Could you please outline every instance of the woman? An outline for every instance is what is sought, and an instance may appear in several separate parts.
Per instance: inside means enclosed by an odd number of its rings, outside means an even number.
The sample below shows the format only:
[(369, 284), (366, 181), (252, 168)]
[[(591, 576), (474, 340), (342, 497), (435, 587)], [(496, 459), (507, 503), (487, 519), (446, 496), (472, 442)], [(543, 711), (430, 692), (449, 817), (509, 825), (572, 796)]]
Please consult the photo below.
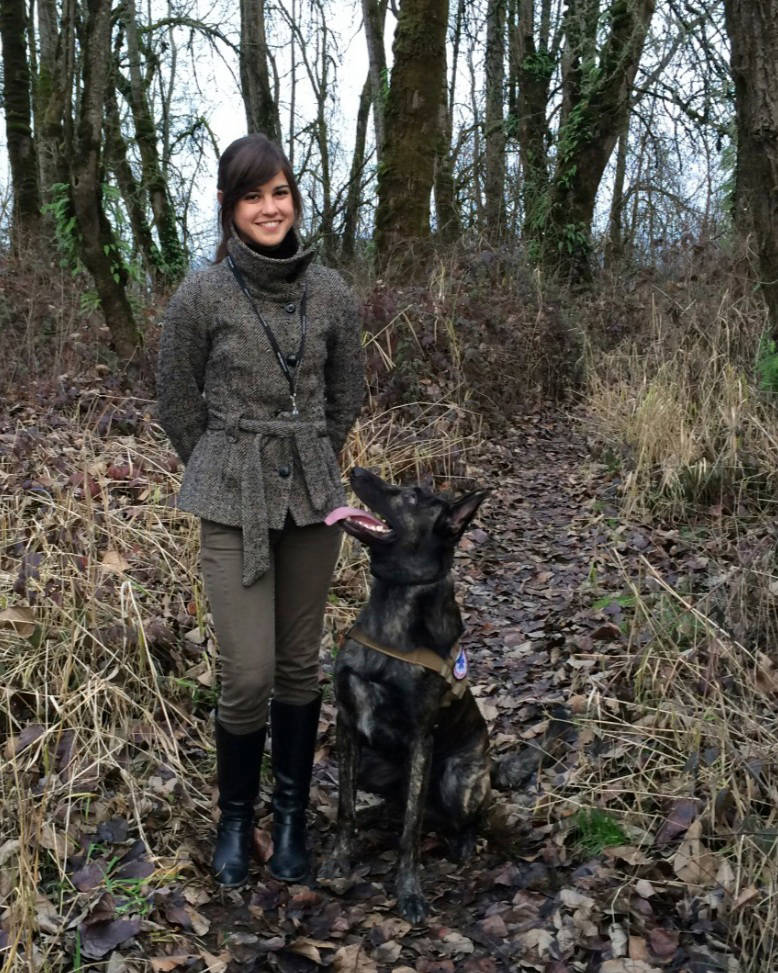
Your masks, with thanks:
[(344, 500), (337, 458), (364, 396), (359, 319), (354, 299), (337, 273), (312, 263), (315, 251), (302, 249), (296, 230), (302, 202), (289, 162), (277, 145), (258, 133), (234, 141), (219, 159), (218, 184), (222, 238), (214, 265), (187, 277), (172, 298), (165, 312), (158, 367), (158, 418), (186, 466), (178, 506), (201, 517), (201, 564), (221, 657), (222, 679), (216, 722), (216, 742), (220, 816), (213, 859), (214, 876), (222, 886), (235, 887), (247, 879), (269, 698), (274, 782), (272, 875), (289, 882), (302, 880), (309, 870), (305, 820), (320, 705), (318, 658), (324, 609), (339, 547), (340, 532), (323, 524), (325, 514)]

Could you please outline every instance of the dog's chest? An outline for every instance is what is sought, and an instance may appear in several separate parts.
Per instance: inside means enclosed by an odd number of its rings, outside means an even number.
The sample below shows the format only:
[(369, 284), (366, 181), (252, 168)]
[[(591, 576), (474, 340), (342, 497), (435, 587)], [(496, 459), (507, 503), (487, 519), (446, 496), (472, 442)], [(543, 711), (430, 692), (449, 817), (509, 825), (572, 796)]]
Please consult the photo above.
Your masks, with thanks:
[(420, 666), (392, 658), (348, 640), (338, 655), (335, 668), (335, 681), (339, 714), (359, 735), (366, 744), (381, 750), (407, 747), (409, 729), (428, 722), (434, 722), (433, 718), (447, 689), (446, 680)]

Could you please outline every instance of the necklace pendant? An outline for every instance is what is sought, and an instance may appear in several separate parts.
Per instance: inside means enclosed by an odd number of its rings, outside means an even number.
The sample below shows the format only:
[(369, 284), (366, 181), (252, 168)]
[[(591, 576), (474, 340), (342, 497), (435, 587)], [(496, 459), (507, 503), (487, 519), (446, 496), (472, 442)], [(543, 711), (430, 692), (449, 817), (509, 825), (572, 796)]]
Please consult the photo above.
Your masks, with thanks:
[(291, 410), (290, 415), (293, 417), (299, 417), (299, 411), (297, 407), (296, 396), (292, 395), (290, 398), (291, 404)]

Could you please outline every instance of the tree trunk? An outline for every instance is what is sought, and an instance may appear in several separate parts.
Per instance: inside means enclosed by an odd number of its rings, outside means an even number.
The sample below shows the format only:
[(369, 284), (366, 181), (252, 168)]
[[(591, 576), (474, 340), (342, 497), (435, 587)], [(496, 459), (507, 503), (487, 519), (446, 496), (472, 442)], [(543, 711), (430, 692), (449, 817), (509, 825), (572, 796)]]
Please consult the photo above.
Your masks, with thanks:
[(360, 97), (355, 136), (355, 142), (347, 191), (341, 249), (341, 257), (344, 262), (352, 260), (355, 252), (356, 236), (359, 223), (359, 213), (362, 194), (362, 177), (364, 170), (368, 122), (372, 100), (372, 83), (369, 73), (363, 85)]
[(435, 160), (434, 192), (437, 232), (442, 241), (450, 242), (456, 239), (462, 229), (456, 197), (456, 190), (454, 176), (454, 162), (451, 151), (452, 131), (452, 120), (448, 108), (448, 94), (444, 78), (439, 111), (439, 124), (438, 149)]
[(731, 67), (735, 85), (737, 140), (737, 157), (735, 191), (735, 215), (737, 226), (744, 236), (753, 236), (758, 264), (758, 274), (768, 307), (772, 339), (778, 342), (778, 55), (778, 22), (774, 0), (725, 0), (726, 23), (731, 45)]
[(54, 185), (69, 185), (68, 161), (72, 154), (72, 110), (71, 93), (73, 89), (75, 51), (75, 0), (64, 0), (61, 5), (61, 17), (58, 21), (56, 0), (38, 0), (39, 70), (36, 85), (36, 102), (39, 114), (36, 120), (36, 135), (40, 172), (40, 184), (44, 203), (52, 202)]
[(503, 227), (505, 179), (505, 139), (503, 109), (505, 46), (506, 0), (489, 0), (487, 11), (486, 52), (485, 59), (485, 173), (484, 184), (485, 206), (485, 233), (495, 239), (500, 237)]
[(385, 17), (387, 4), (386, 0), (362, 0), (363, 19), (369, 59), (369, 74), (372, 92), (373, 113), (377, 164), (381, 165), (385, 140), (385, 114), (387, 90), (387, 69), (384, 42)]
[(38, 181), (38, 166), (36, 148), (32, 134), (32, 116), (29, 66), (27, 57), (26, 12), (24, 0), (0, 0), (0, 34), (2, 38), (3, 62), (3, 92), (8, 156), (10, 165), (13, 199), (12, 237), (16, 246), (26, 238), (36, 236), (40, 228), (41, 199)]
[(401, 6), (393, 45), (394, 59), (386, 108), (386, 138), (383, 162), (379, 169), (376, 221), (376, 244), (380, 262), (385, 266), (390, 259), (406, 269), (413, 264), (414, 245), (430, 238), (430, 198), (435, 172), (435, 160), (440, 128), (440, 102), (446, 76), (446, 34), (448, 0), (404, 0)]
[(598, 19), (592, 11), (594, 0), (569, 3), (561, 120), (556, 163), (549, 201), (549, 212), (541, 238), (536, 238), (544, 264), (570, 280), (590, 279), (590, 234), (596, 196), (605, 167), (629, 114), (631, 92), (654, 7), (654, 0), (613, 0), (608, 12), (609, 31), (598, 53), (595, 48)]
[(105, 150), (105, 164), (114, 174), (128, 214), (136, 252), (140, 254), (145, 271), (150, 277), (155, 290), (161, 289), (164, 279), (164, 262), (154, 239), (147, 219), (142, 188), (136, 181), (128, 158), (127, 145), (121, 130), (120, 116), (114, 87), (110, 82), (106, 89), (106, 100), (104, 126)]
[(173, 283), (182, 277), (186, 270), (187, 263), (185, 254), (179, 239), (174, 211), (159, 156), (156, 127), (147, 98), (147, 86), (141, 71), (141, 60), (135, 0), (126, 0), (126, 28), (130, 78), (129, 89), (125, 88), (131, 108), (135, 127), (136, 140), (141, 158), (143, 188), (148, 194), (163, 263), (163, 272), (169, 283)]
[(626, 175), (627, 152), (629, 137), (629, 119), (627, 119), (624, 130), (619, 137), (615, 170), (613, 192), (609, 217), (608, 234), (605, 251), (605, 261), (608, 266), (614, 265), (621, 261), (624, 255), (623, 223), (624, 209), (624, 190)]
[(534, 31), (534, 0), (518, 0), (517, 21), (511, 40), (513, 66), (511, 84), (516, 117), (511, 120), (511, 127), (517, 134), (523, 178), (521, 191), (523, 218), (523, 236), (533, 245), (536, 238), (537, 228), (544, 225), (547, 213), (547, 199), (549, 178), (547, 157), (548, 133), (547, 110), (550, 86), (556, 60), (548, 48), (546, 39), (541, 37), (536, 45)]
[(102, 203), (101, 152), (103, 111), (111, 61), (111, 0), (87, 0), (82, 53), (82, 85), (77, 124), (71, 181), (72, 198), (81, 240), (83, 262), (93, 278), (115, 351), (122, 359), (129, 360), (137, 348), (139, 337), (125, 290), (127, 274)]
[(268, 50), (265, 27), (265, 0), (240, 0), (241, 35), (240, 50), (240, 78), (248, 133), (262, 132), (278, 143), (281, 139), (281, 130), (278, 106), (271, 92), (268, 64)]

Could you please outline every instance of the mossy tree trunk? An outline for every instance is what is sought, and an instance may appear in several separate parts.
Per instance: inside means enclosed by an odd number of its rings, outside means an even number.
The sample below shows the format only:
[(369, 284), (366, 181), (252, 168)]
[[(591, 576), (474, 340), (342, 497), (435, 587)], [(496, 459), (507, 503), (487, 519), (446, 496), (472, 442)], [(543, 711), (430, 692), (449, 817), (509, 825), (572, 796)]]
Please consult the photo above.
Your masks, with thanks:
[(56, 195), (53, 186), (67, 186), (69, 182), (69, 161), (73, 146), (73, 114), (72, 95), (75, 66), (75, 0), (37, 0), (39, 55), (35, 97), (36, 133), (42, 197), (44, 203), (50, 203)]
[(506, 0), (488, 0), (485, 65), (485, 165), (484, 188), (485, 202), (484, 213), (486, 234), (495, 240), (501, 236), (504, 210), (505, 168), (504, 93), (505, 69)]
[(731, 45), (731, 65), (735, 86), (737, 138), (737, 158), (735, 184), (735, 214), (738, 227), (744, 237), (752, 237), (758, 262), (757, 272), (768, 306), (772, 338), (778, 342), (778, 19), (774, 0), (725, 0), (726, 23)]
[(105, 213), (102, 196), (102, 138), (103, 116), (111, 59), (111, 0), (86, 0), (83, 32), (81, 92), (78, 109), (71, 177), (71, 193), (80, 239), (82, 260), (94, 281), (114, 349), (122, 359), (129, 360), (137, 348), (139, 337), (126, 293), (127, 273), (110, 224)]
[(614, 0), (608, 9), (605, 21), (608, 28), (604, 43), (596, 50), (596, 37), (601, 25), (591, 9), (598, 6), (596, 0), (580, 0), (569, 4), (566, 17), (567, 56), (563, 71), (563, 110), (558, 140), (556, 164), (550, 194), (550, 209), (539, 243), (544, 263), (571, 280), (587, 280), (590, 276), (590, 236), (596, 196), (604, 170), (628, 117), (631, 92), (654, 7), (654, 0)]
[(32, 113), (29, 66), (27, 53), (26, 10), (24, 0), (0, 0), (0, 34), (2, 38), (3, 66), (3, 93), (8, 157), (10, 166), (13, 197), (12, 237), (16, 245), (35, 237), (40, 229), (41, 199), (38, 177), (37, 153), (32, 133)]
[(382, 163), (379, 169), (375, 241), (380, 264), (385, 267), (391, 262), (398, 269), (411, 267), (420, 247), (430, 236), (430, 202), (435, 173), (435, 160), (440, 150), (441, 92), (445, 90), (446, 66), (446, 30), (448, 15), (448, 0), (402, 0), (393, 45), (394, 60), (386, 106), (386, 138)]
[[(561, 46), (552, 40), (549, 4), (544, 0), (537, 19), (534, 0), (518, 0), (518, 16), (515, 30), (513, 59), (518, 82), (515, 127), (518, 135), (523, 173), (523, 232), (530, 257), (550, 271), (570, 280), (587, 280), (590, 276), (591, 227), (596, 196), (606, 166), (620, 134), (625, 130), (630, 110), (632, 89), (656, 0), (613, 0), (601, 9), (601, 0), (569, 0), (563, 17)], [(550, 83), (557, 69), (561, 69), (562, 99), (559, 125), (555, 139), (550, 138), (548, 120)]]
[(510, 40), (509, 112), (508, 128), (518, 140), (519, 154), (523, 175), (521, 193), (524, 238), (532, 240), (532, 227), (543, 222), (546, 213), (549, 177), (547, 151), (550, 141), (547, 117), (551, 82), (559, 52), (552, 44), (549, 18), (542, 16), (540, 29), (535, 33), (535, 0), (514, 0)]

